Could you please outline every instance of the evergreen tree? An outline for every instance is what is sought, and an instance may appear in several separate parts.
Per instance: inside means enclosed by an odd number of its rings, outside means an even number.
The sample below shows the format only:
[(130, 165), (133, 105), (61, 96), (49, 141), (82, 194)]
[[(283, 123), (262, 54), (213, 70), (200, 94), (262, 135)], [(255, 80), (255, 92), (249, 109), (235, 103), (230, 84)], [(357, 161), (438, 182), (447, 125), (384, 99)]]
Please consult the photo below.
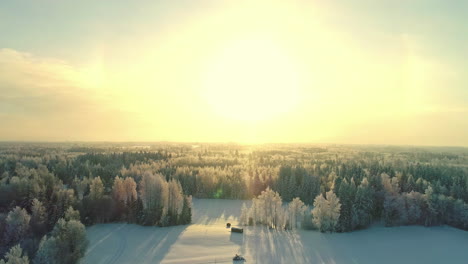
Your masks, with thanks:
[(31, 210), (31, 218), (30, 220), (31, 228), (36, 237), (42, 237), (47, 231), (47, 216), (46, 209), (43, 205), (38, 199), (34, 199), (32, 203)]
[(21, 208), (17, 206), (13, 210), (8, 213), (5, 223), (5, 231), (3, 235), (3, 245), (8, 246), (6, 247), (12, 246), (18, 243), (27, 236), (30, 229), (30, 221), (31, 217), (26, 210)]
[(357, 190), (353, 205), (352, 206), (352, 229), (361, 228), (365, 228), (371, 223), (372, 219), (373, 200), (374, 194), (372, 188), (370, 188), (367, 178), (363, 178), (363, 179)]
[(192, 197), (190, 196), (184, 196), (183, 203), (183, 205), (180, 219), (180, 224), (189, 224), (191, 223), (192, 215), (192, 211), (191, 213), (192, 207)]
[(339, 230), (343, 232), (352, 231), (352, 209), (354, 201), (356, 187), (355, 189), (354, 179), (352, 182), (348, 182), (345, 178), (341, 183), (337, 194), (340, 199), (341, 203), (341, 209), (339, 223)]
[(29, 264), (29, 259), (27, 255), (23, 256), (23, 251), (20, 245), (17, 245), (13, 247), (6, 253), (5, 258), (5, 260), (0, 260), (0, 264)]
[(86, 237), (85, 227), (82, 223), (76, 220), (71, 220), (67, 221), (61, 217), (55, 226), (49, 238), (44, 237), (41, 242), (36, 256), (34, 260), (35, 264), (51, 263), (62, 264), (76, 264), (84, 255), (89, 242)]

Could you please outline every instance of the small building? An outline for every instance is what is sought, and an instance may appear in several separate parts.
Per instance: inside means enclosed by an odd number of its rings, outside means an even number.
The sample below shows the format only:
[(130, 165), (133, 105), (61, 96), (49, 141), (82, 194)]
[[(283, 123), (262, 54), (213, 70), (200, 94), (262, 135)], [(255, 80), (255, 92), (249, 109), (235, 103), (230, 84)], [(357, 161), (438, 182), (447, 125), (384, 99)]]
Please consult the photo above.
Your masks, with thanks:
[(231, 228), (231, 232), (242, 233), (243, 233), (243, 228), (233, 227)]

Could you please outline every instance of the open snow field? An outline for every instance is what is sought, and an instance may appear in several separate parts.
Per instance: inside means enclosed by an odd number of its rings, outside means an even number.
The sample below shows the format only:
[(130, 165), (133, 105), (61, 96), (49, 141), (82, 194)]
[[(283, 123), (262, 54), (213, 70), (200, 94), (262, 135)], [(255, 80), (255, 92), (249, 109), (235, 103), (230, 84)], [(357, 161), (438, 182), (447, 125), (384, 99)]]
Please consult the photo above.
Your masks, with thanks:
[(356, 263), (363, 264), (386, 263), (468, 263), (468, 232), (448, 227), (434, 227), (428, 228), (417, 226), (387, 228), (383, 227), (373, 227), (367, 230), (344, 233), (325, 234), (315, 231), (275, 231), (262, 227), (246, 227), (243, 234), (232, 233), (224, 227), (227, 221), (236, 224), (243, 201), (233, 200), (216, 200), (194, 199), (193, 220), (192, 225), (160, 228), (117, 223), (95, 225), (86, 229), (90, 244), (86, 255), (82, 263), (97, 264), (132, 263), (233, 263), (232, 258), (235, 253), (243, 255), (249, 263)]

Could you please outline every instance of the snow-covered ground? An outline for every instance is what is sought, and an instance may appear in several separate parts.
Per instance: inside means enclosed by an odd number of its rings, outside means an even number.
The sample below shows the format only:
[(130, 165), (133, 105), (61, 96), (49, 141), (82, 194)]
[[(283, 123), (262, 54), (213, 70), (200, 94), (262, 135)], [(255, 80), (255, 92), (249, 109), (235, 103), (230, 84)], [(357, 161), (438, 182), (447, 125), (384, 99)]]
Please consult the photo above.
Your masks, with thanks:
[(247, 263), (357, 263), (361, 264), (386, 263), (468, 263), (468, 232), (448, 227), (434, 227), (428, 228), (417, 226), (388, 228), (382, 227), (373, 227), (367, 230), (344, 233), (324, 234), (319, 232), (298, 230), (289, 232), (269, 230), (263, 227), (244, 227), (244, 234), (231, 233), (225, 226), (226, 222), (236, 224), (243, 201), (231, 200), (216, 200), (194, 199), (193, 225), (161, 228), (157, 227), (145, 227), (127, 224), (107, 224), (95, 225), (87, 229), (90, 245), (82, 263), (96, 264), (133, 263), (233, 263), (232, 258), (235, 253), (240, 253), (247, 259)]

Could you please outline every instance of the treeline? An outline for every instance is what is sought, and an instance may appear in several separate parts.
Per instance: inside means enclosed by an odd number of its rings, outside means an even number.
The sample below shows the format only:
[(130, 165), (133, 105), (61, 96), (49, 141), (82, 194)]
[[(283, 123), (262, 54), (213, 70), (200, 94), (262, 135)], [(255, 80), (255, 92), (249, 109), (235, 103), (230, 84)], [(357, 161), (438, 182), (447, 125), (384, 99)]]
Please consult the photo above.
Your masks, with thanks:
[[(417, 224), (427, 226), (445, 224), (467, 230), (468, 176), (468, 152), (457, 148), (455, 152), (435, 152), (394, 147), (388, 148), (352, 147), (348, 146), (306, 147), (282, 145), (250, 146), (203, 144), (192, 145), (182, 144), (168, 144), (142, 151), (120, 146), (71, 146), (58, 144), (46, 145), (0, 145), (0, 241), (0, 256), (6, 256), (10, 249), (18, 256), (19, 249), (14, 246), (18, 244), (30, 259), (34, 259), (45, 234), (53, 238), (53, 231), (60, 219), (66, 220), (66, 213), (68, 209), (79, 212), (77, 220), (86, 225), (116, 221), (163, 226), (189, 223), (191, 216), (191, 196), (200, 198), (257, 199), (254, 208), (268, 212), (274, 211), (271, 206), (276, 206), (278, 216), (243, 215), (245, 221), (252, 224), (263, 223), (275, 228), (314, 227), (322, 230), (345, 232), (367, 227), (373, 222), (382, 220), (387, 226)], [(6, 232), (8, 215), (15, 211), (9, 219), (18, 219), (16, 215), (23, 215), (22, 222), (28, 222), (24, 213), (18, 214), (18, 209), (30, 216), (28, 232)], [(278, 197), (284, 202), (293, 202), (300, 212), (303, 208), (299, 200), (306, 206), (317, 208), (315, 218), (310, 208), (304, 211), (304, 215), (294, 215), (287, 209), (278, 206)], [(34, 211), (44, 212), (45, 217), (39, 226), (33, 218)], [(266, 205), (263, 201), (268, 196), (276, 202)], [(12, 233), (20, 235), (13, 239), (9, 237)]]
[(432, 186), (428, 185), (423, 194), (413, 190), (409, 192), (402, 192), (398, 177), (391, 177), (383, 172), (379, 177), (370, 177), (374, 185), (370, 184), (366, 176), (357, 186), (353, 178), (348, 182), (346, 178), (341, 180), (335, 175), (331, 189), (325, 193), (320, 193), (315, 197), (312, 210), (309, 212), (299, 197), (293, 198), (287, 207), (283, 207), (283, 201), (279, 193), (268, 188), (257, 197), (252, 199), (252, 205), (248, 209), (244, 203), (240, 219), (240, 224), (247, 225), (263, 224), (276, 229), (290, 229), (299, 226), (308, 229), (318, 229), (323, 232), (348, 232), (353, 230), (366, 228), (374, 221), (382, 219), (386, 226), (409, 225), (422, 225), (429, 226), (445, 224), (468, 230), (468, 204), (462, 200), (434, 193)]
[[(119, 177), (121, 165), (112, 179), (110, 187), (106, 187), (100, 176), (94, 176), (92, 169), (88, 175), (59, 177), (60, 173), (68, 173), (69, 169), (79, 158), (74, 158), (63, 153), (55, 156), (49, 153), (43, 158), (8, 154), (4, 155), (0, 154), (0, 166), (2, 170), (0, 181), (0, 259), (4, 256), (6, 263), (77, 263), (86, 251), (87, 242), (84, 224), (89, 225), (108, 222), (123, 221), (136, 224), (166, 226), (191, 223), (191, 196), (185, 195), (179, 182), (175, 179), (167, 180), (163, 175), (143, 172), (135, 177)], [(147, 155), (155, 159), (166, 158), (167, 154), (141, 153), (134, 154), (109, 154), (108, 158), (95, 154), (86, 154), (85, 167), (101, 162), (107, 163), (116, 158), (118, 164)], [(95, 163), (90, 162), (91, 157)]]

